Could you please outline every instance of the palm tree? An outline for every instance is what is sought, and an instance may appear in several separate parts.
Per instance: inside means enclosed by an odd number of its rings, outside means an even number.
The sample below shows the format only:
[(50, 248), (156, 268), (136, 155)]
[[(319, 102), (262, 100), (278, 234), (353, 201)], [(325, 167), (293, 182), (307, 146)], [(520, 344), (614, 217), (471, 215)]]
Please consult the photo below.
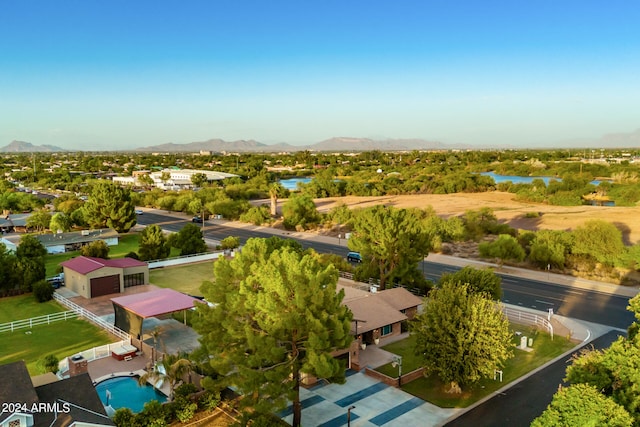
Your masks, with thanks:
[(189, 374), (193, 371), (193, 365), (191, 361), (186, 358), (186, 355), (173, 355), (165, 354), (160, 361), (154, 364), (151, 370), (147, 372), (138, 379), (138, 384), (143, 385), (150, 381), (156, 388), (160, 388), (164, 382), (168, 383), (170, 392), (169, 401), (173, 400), (174, 396), (174, 390), (184, 375)]
[(270, 186), (269, 191), (271, 202), (271, 206), (270, 210), (273, 217), (277, 216), (277, 209), (278, 197), (281, 197), (284, 193), (284, 187), (279, 183), (274, 183)]

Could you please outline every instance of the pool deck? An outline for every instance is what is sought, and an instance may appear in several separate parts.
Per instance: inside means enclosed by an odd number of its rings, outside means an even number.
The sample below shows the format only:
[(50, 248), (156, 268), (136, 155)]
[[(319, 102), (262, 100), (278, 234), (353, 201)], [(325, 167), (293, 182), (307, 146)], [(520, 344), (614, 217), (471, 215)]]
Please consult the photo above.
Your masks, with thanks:
[[(137, 356), (129, 361), (119, 361), (112, 357), (108, 357), (92, 361), (88, 363), (88, 372), (93, 382), (98, 383), (107, 379), (115, 377), (130, 376), (140, 376), (144, 375), (146, 366), (151, 363), (150, 359), (141, 356)], [(169, 385), (165, 383), (159, 389), (164, 395), (169, 396)], [(152, 385), (154, 384), (148, 381)]]

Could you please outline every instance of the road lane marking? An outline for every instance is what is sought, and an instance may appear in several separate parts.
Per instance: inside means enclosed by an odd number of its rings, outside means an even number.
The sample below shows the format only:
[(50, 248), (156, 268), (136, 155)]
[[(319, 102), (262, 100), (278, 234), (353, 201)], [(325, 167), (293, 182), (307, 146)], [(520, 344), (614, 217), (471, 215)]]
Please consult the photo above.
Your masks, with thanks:
[(535, 300), (536, 302), (544, 304), (553, 305), (556, 303), (545, 301), (539, 300)]

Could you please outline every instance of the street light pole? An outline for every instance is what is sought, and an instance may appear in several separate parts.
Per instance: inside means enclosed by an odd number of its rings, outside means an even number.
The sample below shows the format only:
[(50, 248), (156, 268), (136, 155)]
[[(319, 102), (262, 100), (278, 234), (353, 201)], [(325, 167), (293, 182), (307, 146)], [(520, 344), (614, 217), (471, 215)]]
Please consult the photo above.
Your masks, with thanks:
[(350, 427), (351, 414), (351, 410), (356, 408), (355, 406), (351, 405), (347, 410), (347, 426)]
[(397, 355), (393, 357), (392, 366), (395, 367), (397, 366), (399, 369), (398, 383), (398, 387), (401, 387), (402, 367), (402, 356)]

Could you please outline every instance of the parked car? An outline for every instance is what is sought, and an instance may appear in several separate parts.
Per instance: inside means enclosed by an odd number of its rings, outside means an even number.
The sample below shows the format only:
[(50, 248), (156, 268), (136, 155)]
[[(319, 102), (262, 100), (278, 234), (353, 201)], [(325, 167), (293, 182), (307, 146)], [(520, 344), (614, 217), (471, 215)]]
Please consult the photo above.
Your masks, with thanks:
[(142, 210), (136, 209), (135, 212), (136, 215), (143, 215), (144, 212)]
[(362, 262), (362, 258), (359, 252), (349, 252), (347, 255), (347, 261), (351, 262), (360, 263)]
[(193, 223), (203, 223), (203, 218), (201, 216), (197, 215), (193, 217), (192, 220)]

